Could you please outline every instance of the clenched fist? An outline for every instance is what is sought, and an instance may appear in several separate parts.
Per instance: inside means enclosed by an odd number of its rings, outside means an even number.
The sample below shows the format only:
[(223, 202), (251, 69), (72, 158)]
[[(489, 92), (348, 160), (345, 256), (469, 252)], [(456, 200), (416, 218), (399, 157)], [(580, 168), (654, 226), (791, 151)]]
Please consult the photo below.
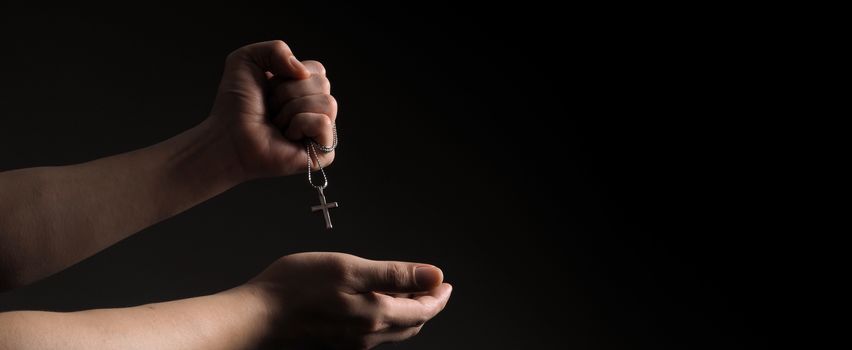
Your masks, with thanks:
[[(330, 93), (330, 85), (324, 66), (316, 61), (299, 61), (288, 46), (283, 41), (269, 41), (249, 45), (232, 52), (227, 58), (223, 75), (209, 120), (222, 135), (230, 140), (238, 165), (246, 179), (261, 177), (287, 175), (306, 171), (307, 156), (304, 141), (309, 138), (322, 145), (331, 146), (333, 141), (333, 127), (337, 112), (337, 103)], [(334, 160), (334, 153), (320, 153), (319, 158), (324, 167)]]

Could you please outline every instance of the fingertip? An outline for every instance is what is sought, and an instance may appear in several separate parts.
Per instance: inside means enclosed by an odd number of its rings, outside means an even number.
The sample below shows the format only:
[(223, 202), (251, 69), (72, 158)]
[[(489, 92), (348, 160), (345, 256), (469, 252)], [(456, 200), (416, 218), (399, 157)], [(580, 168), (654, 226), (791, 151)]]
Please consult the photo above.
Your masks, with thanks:
[(415, 270), (415, 276), (416, 282), (418, 287), (424, 289), (430, 289), (438, 286), (442, 283), (443, 279), (443, 272), (438, 268), (434, 266), (428, 265), (418, 266)]
[(452, 285), (448, 283), (443, 283), (435, 289), (434, 292), (436, 296), (442, 299), (448, 299), (452, 293), (453, 289)]
[(294, 73), (294, 77), (297, 79), (304, 79), (309, 78), (311, 74), (307, 67), (292, 54), (289, 58), (289, 62)]

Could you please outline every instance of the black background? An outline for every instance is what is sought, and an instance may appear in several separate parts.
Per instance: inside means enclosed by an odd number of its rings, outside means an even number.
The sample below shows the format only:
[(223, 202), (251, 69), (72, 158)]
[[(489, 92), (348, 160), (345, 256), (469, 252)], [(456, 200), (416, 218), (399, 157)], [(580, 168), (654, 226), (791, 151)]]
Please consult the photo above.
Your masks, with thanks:
[(285, 39), (300, 59), (318, 59), (326, 65), (340, 107), (338, 159), (329, 169), (329, 198), (342, 204), (333, 213), (336, 229), (324, 231), (321, 218), (306, 211), (317, 198), (302, 176), (252, 181), (144, 231), (63, 272), (27, 287), (0, 295), (0, 310), (28, 309), (63, 310), (126, 306), (212, 293), (244, 282), (280, 255), (303, 251), (342, 251), (369, 258), (429, 262), (441, 267), (455, 288), (449, 307), (414, 339), (395, 347), (411, 349), (626, 348), (756, 347), (768, 334), (761, 320), (772, 304), (767, 282), (768, 250), (756, 207), (762, 181), (750, 171), (761, 166), (760, 145), (749, 141), (757, 124), (731, 115), (732, 107), (748, 99), (753, 76), (733, 70), (760, 64), (748, 61), (749, 45), (721, 34), (722, 20), (705, 20), (693, 10), (673, 18), (654, 8), (549, 8), (533, 3), (477, 8), (442, 5), (394, 7), (281, 3), (235, 6), (207, 4), (202, 8), (122, 4), (113, 8), (0, 8), (0, 119), (0, 170), (77, 163), (138, 148), (166, 139), (202, 121), (209, 110), (226, 54), (244, 44), (273, 39)]

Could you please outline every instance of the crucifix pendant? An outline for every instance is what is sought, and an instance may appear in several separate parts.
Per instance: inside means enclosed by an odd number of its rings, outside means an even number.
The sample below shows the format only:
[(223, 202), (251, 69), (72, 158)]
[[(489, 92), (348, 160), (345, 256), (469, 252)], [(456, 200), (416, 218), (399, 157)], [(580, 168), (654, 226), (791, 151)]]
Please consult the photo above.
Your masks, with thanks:
[(322, 187), (315, 187), (317, 188), (320, 201), (320, 205), (316, 205), (311, 207), (311, 211), (314, 212), (319, 211), (323, 211), (326, 227), (328, 229), (332, 229), (332, 225), (330, 217), (329, 209), (338, 207), (338, 203), (336, 202), (327, 203)]

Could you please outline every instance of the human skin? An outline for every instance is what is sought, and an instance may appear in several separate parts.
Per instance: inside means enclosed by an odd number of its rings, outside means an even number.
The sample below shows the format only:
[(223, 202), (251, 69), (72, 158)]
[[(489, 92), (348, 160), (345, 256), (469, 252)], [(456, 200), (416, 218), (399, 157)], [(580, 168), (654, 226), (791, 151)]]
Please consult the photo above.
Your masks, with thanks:
[[(165, 141), (143, 149), (75, 165), (22, 169), (0, 173), (0, 291), (26, 285), (63, 269), (155, 223), (179, 213), (238, 184), (255, 178), (287, 175), (306, 171), (305, 137), (330, 146), (337, 108), (324, 67), (317, 61), (298, 61), (284, 42), (270, 41), (242, 47), (228, 56), (216, 99), (208, 118), (195, 127)], [(92, 310), (73, 313), (23, 312), (0, 313), (0, 349), (53, 348), (249, 348), (270, 340), (283, 345), (319, 344), (340, 348), (368, 348), (382, 342), (400, 340), (415, 334), (421, 324), (443, 309), (452, 287), (442, 283), (443, 275), (437, 268), (422, 264), (374, 262), (348, 255), (328, 253), (307, 253), (284, 257), (247, 284), (214, 295), (124, 309)], [(319, 154), (323, 167), (333, 162), (335, 153)]]
[[(22, 286), (61, 270), (153, 224), (181, 212), (242, 182), (260, 177), (287, 175), (306, 171), (306, 154), (301, 140), (307, 136), (327, 145), (332, 143), (331, 125), (338, 112), (323, 65), (315, 61), (298, 62), (284, 42), (273, 41), (246, 46), (229, 54), (214, 105), (208, 118), (195, 127), (165, 141), (142, 149), (76, 165), (32, 168), (0, 172), (0, 290)], [(331, 164), (333, 153), (319, 155), (324, 166)]]
[(127, 308), (94, 310), (66, 313), (23, 311), (0, 313), (0, 349), (253, 349), (264, 345), (287, 349), (369, 349), (383, 343), (402, 341), (417, 334), (425, 322), (444, 309), (453, 288), (443, 281), (441, 270), (429, 265), (398, 262), (372, 261), (341, 253), (300, 253), (281, 258), (259, 275), (244, 285), (212, 295)]

